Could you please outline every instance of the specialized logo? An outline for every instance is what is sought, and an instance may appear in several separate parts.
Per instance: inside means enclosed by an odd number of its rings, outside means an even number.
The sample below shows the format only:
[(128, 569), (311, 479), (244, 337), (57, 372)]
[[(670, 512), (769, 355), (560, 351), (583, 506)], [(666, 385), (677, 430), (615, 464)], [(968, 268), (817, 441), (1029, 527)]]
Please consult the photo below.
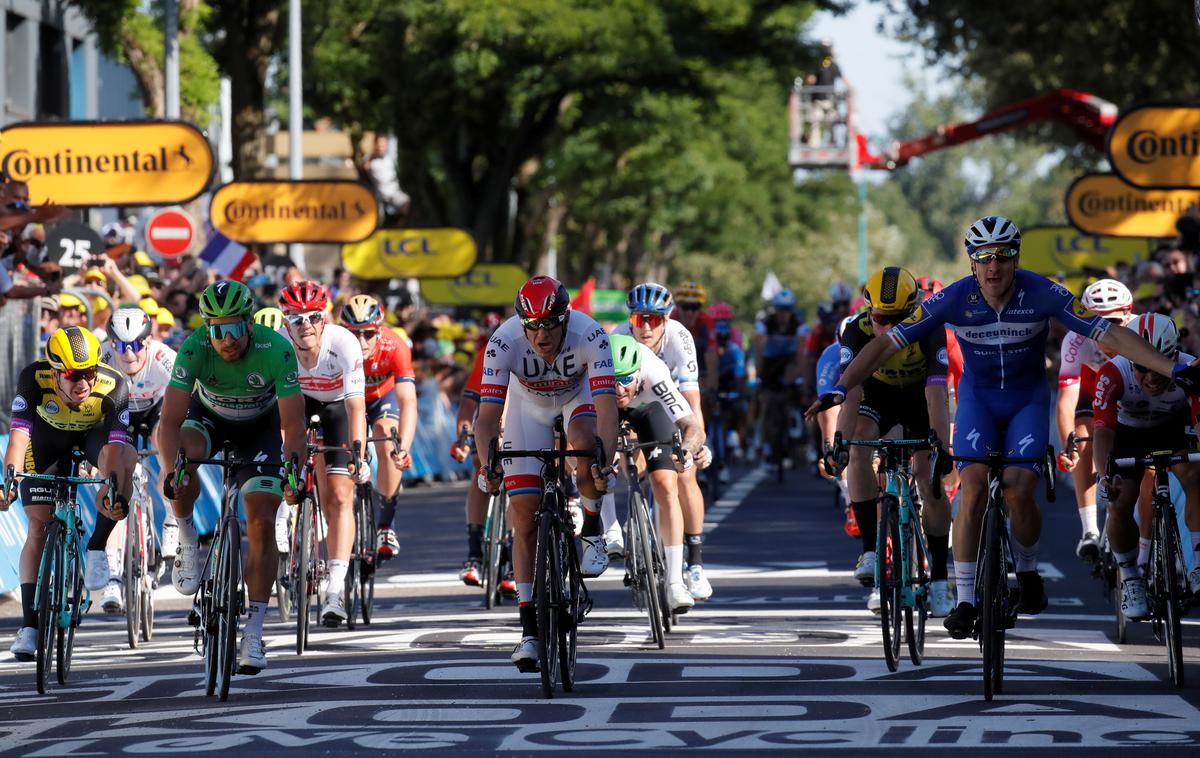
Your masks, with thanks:
[(978, 450), (978, 442), (981, 436), (980, 432), (976, 429), (973, 428), (967, 435), (967, 439), (970, 443), (973, 450)]
[(1030, 434), (1028, 434), (1020, 440), (1018, 444), (1021, 455), (1024, 455), (1027, 447), (1034, 442), (1034, 437)]
[(1019, 290), (1017, 295), (1018, 303), (1023, 308), (1023, 300), (1025, 295), (1025, 291), (1023, 288)]

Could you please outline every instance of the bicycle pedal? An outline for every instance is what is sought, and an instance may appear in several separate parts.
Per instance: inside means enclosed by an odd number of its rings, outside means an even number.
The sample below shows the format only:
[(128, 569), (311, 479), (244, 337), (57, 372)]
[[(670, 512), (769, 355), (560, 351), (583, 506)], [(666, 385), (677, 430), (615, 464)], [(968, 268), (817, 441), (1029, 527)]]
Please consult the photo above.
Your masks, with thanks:
[(633, 583), (632, 579), (628, 573), (626, 573), (623, 578), (622, 581), (623, 586), (630, 587)]

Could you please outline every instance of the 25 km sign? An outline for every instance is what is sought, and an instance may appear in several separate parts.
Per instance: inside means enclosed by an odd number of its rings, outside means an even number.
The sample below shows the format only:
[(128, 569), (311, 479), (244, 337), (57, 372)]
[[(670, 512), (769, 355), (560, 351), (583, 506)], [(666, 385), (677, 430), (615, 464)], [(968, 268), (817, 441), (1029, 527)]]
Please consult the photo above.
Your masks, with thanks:
[(105, 249), (105, 245), (99, 233), (86, 224), (74, 221), (66, 221), (47, 228), (46, 245), (48, 260), (57, 262), (67, 274), (72, 273), (82, 268), (93, 255), (102, 255)]

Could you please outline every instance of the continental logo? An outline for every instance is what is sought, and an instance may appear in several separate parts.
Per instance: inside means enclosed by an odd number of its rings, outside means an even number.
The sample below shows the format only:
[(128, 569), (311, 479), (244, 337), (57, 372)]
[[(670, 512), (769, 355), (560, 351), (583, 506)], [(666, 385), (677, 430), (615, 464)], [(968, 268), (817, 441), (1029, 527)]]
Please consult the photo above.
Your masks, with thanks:
[(1122, 114), (1111, 131), (1107, 147), (1109, 160), (1115, 173), (1131, 185), (1146, 188), (1183, 188), (1200, 186), (1200, 117), (1200, 106), (1179, 106), (1157, 105), (1137, 107)]
[(368, 212), (361, 202), (354, 202), (351, 206), (343, 201), (335, 204), (317, 203), (293, 205), (281, 205), (269, 200), (261, 203), (241, 202), (231, 203), (224, 208), (223, 215), (226, 223), (231, 225), (244, 224), (254, 224), (260, 221), (305, 221), (309, 220), (328, 221), (352, 221), (366, 216)]
[(1149, 164), (1162, 159), (1185, 158), (1193, 159), (1200, 155), (1200, 131), (1196, 130), (1181, 134), (1163, 135), (1154, 130), (1139, 130), (1132, 133), (1126, 143), (1126, 154), (1130, 160), (1140, 164)]
[(1175, 221), (1193, 205), (1200, 204), (1200, 188), (1186, 189), (1150, 189), (1132, 186), (1114, 174), (1086, 174), (1075, 181), (1069, 188), (1066, 198), (1067, 215), (1072, 225), (1086, 234), (1121, 237), (1167, 237), (1176, 235)]
[(96, 174), (123, 173), (154, 173), (165, 174), (171, 170), (173, 164), (179, 164), (176, 169), (187, 169), (194, 161), (187, 153), (187, 145), (174, 145), (169, 150), (165, 146), (149, 150), (135, 150), (119, 153), (80, 154), (69, 148), (49, 154), (35, 154), (28, 150), (20, 149), (5, 154), (0, 164), (0, 169), (11, 178), (21, 181), (30, 181), (40, 176), (55, 175), (67, 175), (86, 176)]
[(1097, 191), (1082, 192), (1078, 199), (1077, 211), (1086, 216), (1095, 216), (1114, 213), (1127, 213), (1148, 212), (1152, 213), (1167, 212), (1180, 216), (1200, 200), (1200, 192), (1193, 193), (1190, 197), (1148, 197), (1134, 188), (1116, 195), (1111, 195)]
[(343, 181), (246, 181), (223, 185), (214, 194), (210, 209), (210, 218), (215, 228), (230, 238), (245, 243), (327, 242), (331, 243), (354, 242), (370, 237), (379, 222), (376, 199), (370, 190), (359, 182)]

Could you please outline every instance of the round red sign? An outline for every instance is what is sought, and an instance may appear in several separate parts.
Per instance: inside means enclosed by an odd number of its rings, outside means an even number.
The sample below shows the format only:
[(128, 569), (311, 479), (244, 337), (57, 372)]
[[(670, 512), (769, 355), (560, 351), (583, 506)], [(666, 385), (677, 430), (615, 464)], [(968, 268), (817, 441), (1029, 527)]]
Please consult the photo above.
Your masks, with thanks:
[(165, 257), (173, 257), (182, 254), (191, 246), (195, 232), (194, 222), (187, 213), (176, 209), (166, 209), (156, 213), (148, 222), (145, 229), (146, 244), (152, 250)]

